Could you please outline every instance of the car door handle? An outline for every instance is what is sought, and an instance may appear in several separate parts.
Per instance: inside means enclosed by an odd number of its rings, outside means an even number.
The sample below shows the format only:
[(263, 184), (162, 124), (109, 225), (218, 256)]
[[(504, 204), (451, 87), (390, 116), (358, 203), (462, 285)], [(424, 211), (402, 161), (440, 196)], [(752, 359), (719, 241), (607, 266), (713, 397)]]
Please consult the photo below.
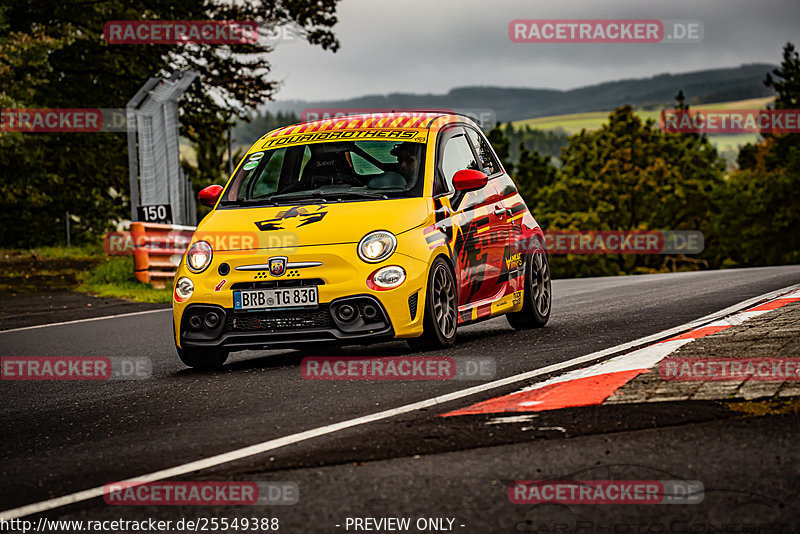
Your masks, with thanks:
[(506, 208), (502, 207), (496, 207), (494, 211), (494, 214), (499, 217), (501, 217), (508, 213), (507, 212)]

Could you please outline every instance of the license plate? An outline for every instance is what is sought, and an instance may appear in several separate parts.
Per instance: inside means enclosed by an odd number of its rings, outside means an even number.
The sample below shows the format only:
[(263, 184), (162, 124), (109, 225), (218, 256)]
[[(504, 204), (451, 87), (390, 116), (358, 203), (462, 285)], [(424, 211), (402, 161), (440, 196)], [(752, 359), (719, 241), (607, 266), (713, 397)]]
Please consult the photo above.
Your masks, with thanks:
[(247, 290), (235, 291), (233, 295), (234, 299), (234, 309), (240, 310), (255, 309), (264, 309), (310, 307), (316, 307), (318, 304), (318, 293), (316, 285), (307, 287), (280, 289)]

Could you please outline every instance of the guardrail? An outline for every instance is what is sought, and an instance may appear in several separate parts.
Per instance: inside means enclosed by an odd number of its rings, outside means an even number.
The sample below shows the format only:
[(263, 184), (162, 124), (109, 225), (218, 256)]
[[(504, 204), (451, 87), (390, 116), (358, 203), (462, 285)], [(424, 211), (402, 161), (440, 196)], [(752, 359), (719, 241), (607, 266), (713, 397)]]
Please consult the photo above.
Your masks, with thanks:
[(157, 288), (164, 288), (173, 281), (176, 268), (187, 248), (196, 227), (153, 223), (131, 222), (130, 227), (131, 238), (134, 244), (133, 252), (135, 275), (140, 282), (148, 283)]

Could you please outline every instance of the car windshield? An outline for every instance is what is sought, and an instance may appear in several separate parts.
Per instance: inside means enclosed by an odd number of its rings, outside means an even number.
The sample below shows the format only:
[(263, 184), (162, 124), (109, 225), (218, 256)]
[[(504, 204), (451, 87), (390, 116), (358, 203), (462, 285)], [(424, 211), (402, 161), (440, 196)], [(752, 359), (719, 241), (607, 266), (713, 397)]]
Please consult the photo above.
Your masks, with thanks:
[(221, 205), (242, 205), (266, 203), (289, 203), (306, 199), (329, 201), (348, 201), (422, 196), (425, 143), (389, 141), (378, 140), (313, 143), (256, 152), (248, 155), (223, 194)]

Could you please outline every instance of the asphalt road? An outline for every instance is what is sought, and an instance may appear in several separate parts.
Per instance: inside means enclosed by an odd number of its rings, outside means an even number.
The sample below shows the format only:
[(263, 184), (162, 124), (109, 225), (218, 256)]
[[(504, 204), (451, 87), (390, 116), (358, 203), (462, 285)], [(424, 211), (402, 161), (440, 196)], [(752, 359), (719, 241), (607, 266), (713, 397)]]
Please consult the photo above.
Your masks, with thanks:
[[(138, 315), (11, 332), (0, 332), (0, 356), (140, 356), (153, 361), (152, 380), (100, 382), (2, 381), (0, 411), (0, 509), (5, 510), (147, 473), (276, 438), (425, 399), (474, 385), (468, 382), (308, 381), (300, 376), (299, 363), (304, 354), (293, 351), (235, 353), (221, 372), (201, 373), (185, 369), (174, 353), (169, 310)], [(584, 436), (573, 448), (564, 441), (531, 441), (529, 434), (508, 438), (506, 445), (473, 439), (477, 430), (464, 425), (464, 441), (453, 431), (430, 448), (420, 418), (435, 415), (433, 411), (368, 425), (214, 468), (198, 477), (229, 477), (303, 481), (305, 501), (275, 512), (297, 531), (344, 532), (334, 526), (345, 509), (364, 514), (384, 515), (402, 512), (436, 515), (461, 513), (461, 532), (488, 532), (502, 524), (503, 531), (530, 531), (525, 514), (517, 518), (482, 500), (496, 491), (486, 480), (495, 473), (512, 478), (530, 478), (543, 468), (550, 474), (589, 457), (580, 447), (609, 450), (592, 465), (674, 463), (669, 469), (686, 472), (686, 455), (693, 439), (717, 440), (734, 461), (748, 459), (737, 441), (748, 425), (738, 422), (727, 424), (724, 414), (703, 414), (700, 407), (691, 427), (668, 430), (680, 446), (658, 452), (639, 453), (637, 462), (617, 457), (603, 436)], [(546, 329), (515, 333), (502, 317), (461, 330), (457, 347), (439, 354), (451, 356), (495, 356), (498, 379), (570, 359), (671, 328), (761, 294), (800, 282), (800, 265), (710, 272), (555, 281), (553, 315)], [(787, 474), (786, 461), (797, 493), (797, 420), (787, 416), (761, 430), (774, 433), (787, 455), (777, 454), (759, 473)], [(638, 429), (620, 440), (616, 452), (664, 448), (665, 442)], [(406, 355), (406, 344), (390, 343), (330, 351), (332, 355)], [(48, 514), (94, 515), (111, 513), (97, 500)], [(437, 413), (520, 388), (518, 384), (445, 405)], [(152, 509), (127, 509), (127, 516), (180, 513)], [(679, 424), (686, 411), (680, 407), (673, 409), (671, 424)], [(697, 457), (695, 464), (714, 460), (711, 447)], [(546, 464), (531, 463), (533, 451), (550, 458)], [(437, 419), (437, 428), (465, 424)], [(762, 493), (772, 487), (766, 480)], [(548, 437), (545, 429), (536, 437)]]

